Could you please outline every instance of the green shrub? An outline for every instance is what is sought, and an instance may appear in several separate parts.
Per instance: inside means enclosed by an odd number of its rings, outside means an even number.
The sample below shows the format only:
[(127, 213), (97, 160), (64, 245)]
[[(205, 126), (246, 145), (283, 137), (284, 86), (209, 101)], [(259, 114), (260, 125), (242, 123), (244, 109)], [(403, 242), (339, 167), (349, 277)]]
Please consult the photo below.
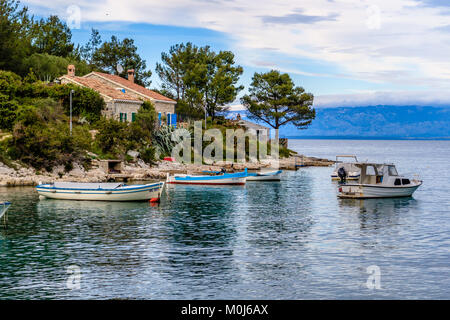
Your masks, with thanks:
[(112, 119), (101, 118), (96, 124), (96, 126), (99, 132), (96, 136), (95, 142), (95, 146), (100, 150), (103, 155), (122, 155), (126, 153), (127, 133), (127, 124), (120, 122), (116, 120)]
[(9, 100), (13, 99), (20, 90), (22, 86), (22, 81), (20, 76), (12, 72), (0, 70), (0, 94), (7, 97), (5, 99)]
[(92, 67), (91, 67), (84, 61), (77, 61), (73, 59), (51, 55), (46, 53), (35, 53), (30, 56), (24, 60), (24, 65), (27, 70), (31, 68), (37, 77), (38, 78), (43, 81), (51, 81), (67, 72), (67, 66), (70, 64), (74, 64), (76, 68), (77, 75), (81, 76), (86, 74), (92, 71)]
[(7, 96), (0, 93), (0, 129), (5, 129), (3, 130), (11, 131), (13, 126), (16, 119), (16, 113), (19, 108), (19, 103), (15, 100), (8, 100)]
[(45, 169), (49, 172), (55, 165), (64, 165), (66, 170), (72, 169), (72, 162), (82, 160), (86, 149), (90, 144), (89, 140), (90, 134), (86, 129), (75, 126), (73, 131), (74, 135), (69, 135), (68, 119), (61, 112), (61, 108), (53, 107), (42, 107), (40, 108), (28, 106), (21, 109), (17, 114), (17, 119), (13, 129), (12, 137), (8, 142), (8, 155), (12, 158), (21, 161), (38, 169)]
[(146, 147), (140, 150), (140, 156), (142, 160), (146, 163), (150, 163), (151, 164), (155, 163), (156, 159), (156, 151), (154, 147), (150, 146), (151, 147)]
[[(69, 115), (70, 111), (70, 91), (74, 89), (74, 93), (72, 96), (72, 116), (84, 117), (88, 122), (92, 123), (99, 120), (101, 116), (101, 111), (105, 108), (105, 103), (100, 94), (89, 88), (81, 87), (70, 84), (59, 85), (48, 86), (44, 86), (44, 92), (46, 92), (47, 96), (60, 101), (64, 109), (66, 115)], [(43, 88), (34, 88), (40, 90)]]

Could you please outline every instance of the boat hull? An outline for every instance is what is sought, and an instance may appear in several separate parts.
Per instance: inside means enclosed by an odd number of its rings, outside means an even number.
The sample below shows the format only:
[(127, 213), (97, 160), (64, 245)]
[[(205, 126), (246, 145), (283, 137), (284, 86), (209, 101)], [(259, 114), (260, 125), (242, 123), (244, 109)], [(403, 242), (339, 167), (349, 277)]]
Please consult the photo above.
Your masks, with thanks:
[(239, 178), (214, 179), (202, 180), (201, 179), (197, 180), (179, 179), (175, 179), (178, 177), (170, 177), (167, 183), (172, 184), (185, 184), (206, 185), (245, 185), (246, 179), (245, 177)]
[(3, 217), (3, 216), (6, 212), (10, 206), (12, 204), (9, 202), (0, 202), (0, 218)]
[(281, 175), (282, 171), (280, 170), (278, 171), (269, 172), (261, 173), (249, 173), (246, 179), (248, 181), (280, 181), (281, 179)]
[(344, 185), (340, 186), (339, 191), (339, 198), (357, 198), (361, 199), (370, 198), (387, 198), (406, 197), (410, 197), (417, 189), (421, 184), (420, 183), (409, 186), (389, 187), (366, 185), (360, 185), (356, 184)]
[(194, 176), (182, 174), (171, 176), (168, 175), (166, 182), (169, 184), (182, 184), (205, 185), (244, 185), (246, 181), (247, 173), (247, 168), (245, 171), (236, 173), (217, 175), (204, 175)]
[(38, 194), (43, 197), (51, 199), (76, 200), (97, 201), (137, 201), (156, 200), (160, 198), (164, 182), (160, 182), (154, 184), (142, 185), (134, 187), (132, 186), (126, 188), (110, 189), (87, 189), (65, 188), (56, 188), (48, 187), (48, 185), (41, 185), (36, 187)]

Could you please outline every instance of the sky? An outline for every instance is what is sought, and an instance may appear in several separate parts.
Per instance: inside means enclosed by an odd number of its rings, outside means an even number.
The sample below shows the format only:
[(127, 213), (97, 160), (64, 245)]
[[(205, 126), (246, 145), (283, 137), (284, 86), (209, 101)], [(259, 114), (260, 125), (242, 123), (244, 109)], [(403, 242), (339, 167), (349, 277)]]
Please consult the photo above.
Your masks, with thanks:
[[(153, 71), (152, 86), (158, 87), (159, 82), (154, 70), (156, 62), (160, 62), (161, 52), (167, 52), (171, 45), (189, 41), (200, 46), (209, 45), (215, 50), (230, 50), (236, 55), (236, 63), (245, 68), (240, 83), (248, 87), (255, 72), (265, 72), (273, 68), (290, 74), (296, 85), (315, 95), (315, 107), (355, 106), (384, 104), (399, 105), (431, 105), (450, 106), (450, 0), (286, 0), (282, 1), (252, 0), (103, 0), (93, 1), (83, 0), (73, 1), (55, 0), (51, 1), (30, 0), (20, 2), (29, 7), (32, 14), (39, 16), (58, 15), (66, 21), (72, 30), (74, 42), (84, 44), (88, 40), (91, 28), (97, 28), (105, 41), (115, 34), (120, 38), (129, 37), (134, 39), (141, 55)], [(240, 108), (238, 99), (233, 105), (235, 111)]]

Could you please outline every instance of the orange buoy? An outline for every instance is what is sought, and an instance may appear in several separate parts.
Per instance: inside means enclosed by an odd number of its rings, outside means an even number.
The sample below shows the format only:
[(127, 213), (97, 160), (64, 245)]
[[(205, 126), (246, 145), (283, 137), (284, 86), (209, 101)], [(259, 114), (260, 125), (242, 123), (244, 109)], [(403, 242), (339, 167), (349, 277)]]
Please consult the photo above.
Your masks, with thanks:
[(160, 198), (151, 198), (149, 201), (149, 202), (154, 203), (161, 201), (160, 200)]

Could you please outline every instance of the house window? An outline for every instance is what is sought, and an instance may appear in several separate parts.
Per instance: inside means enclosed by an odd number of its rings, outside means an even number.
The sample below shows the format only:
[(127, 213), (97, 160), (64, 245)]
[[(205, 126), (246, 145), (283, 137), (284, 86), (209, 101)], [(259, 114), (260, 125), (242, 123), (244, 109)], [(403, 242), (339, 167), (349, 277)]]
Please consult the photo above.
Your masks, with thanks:
[(167, 125), (170, 126), (171, 124), (171, 113), (167, 113)]
[(136, 113), (132, 113), (132, 122), (134, 122), (136, 118)]
[(119, 116), (120, 122), (126, 122), (127, 120), (127, 113), (120, 113)]

